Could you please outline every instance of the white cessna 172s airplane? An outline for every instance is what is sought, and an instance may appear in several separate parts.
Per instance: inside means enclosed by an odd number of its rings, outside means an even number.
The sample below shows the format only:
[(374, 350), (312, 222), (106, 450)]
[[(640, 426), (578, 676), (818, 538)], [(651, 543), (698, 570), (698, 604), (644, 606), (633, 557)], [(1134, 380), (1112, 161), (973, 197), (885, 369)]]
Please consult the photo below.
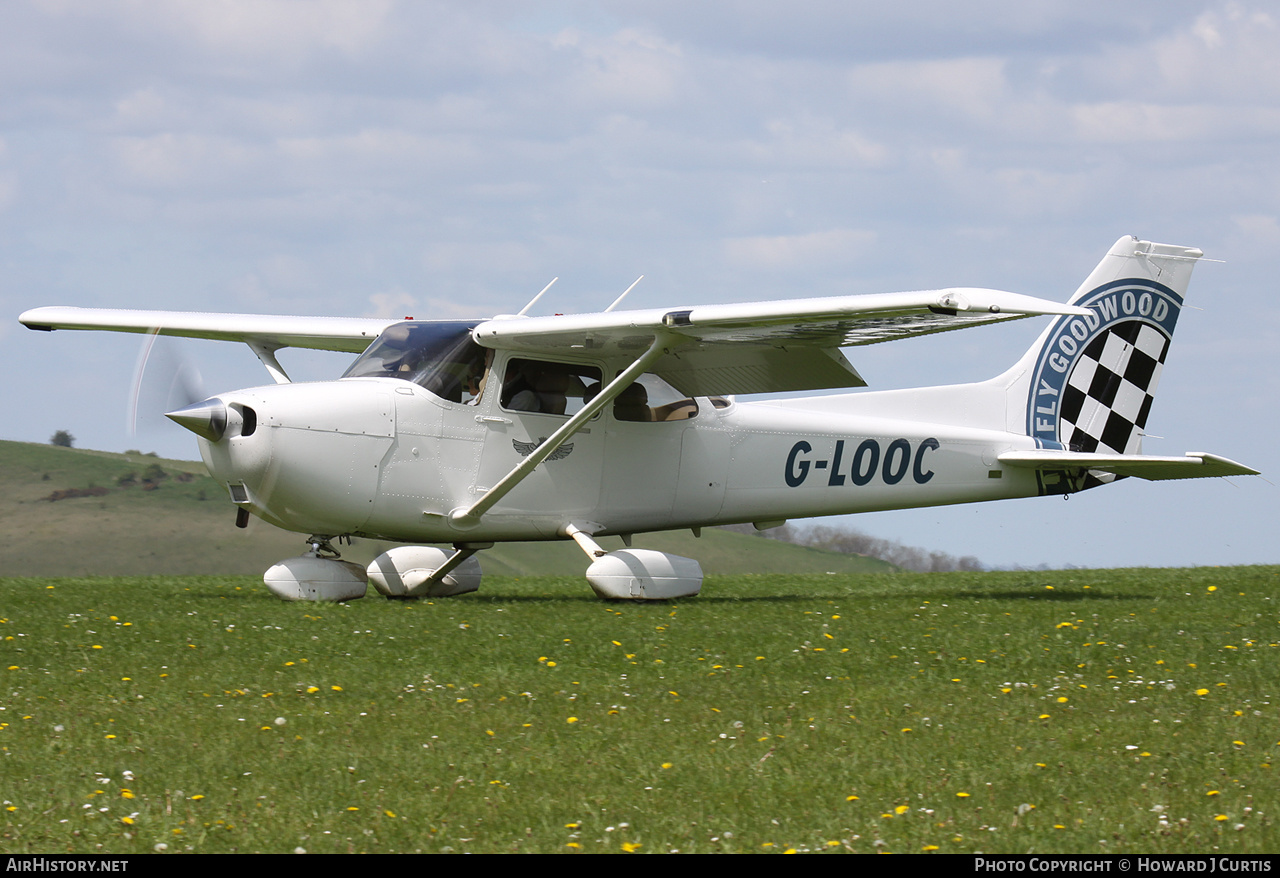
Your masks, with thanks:
[[(309, 537), (310, 552), (272, 567), (263, 578), (277, 596), (297, 600), (346, 600), (364, 595), (368, 581), (388, 597), (448, 596), (477, 590), (481, 573), (475, 553), (500, 541), (575, 539), (591, 560), (586, 577), (604, 598), (663, 599), (697, 594), (703, 573), (695, 560), (644, 549), (602, 550), (595, 537), (665, 530), (751, 522), (763, 530), (787, 519), (1076, 492), (1128, 476), (1164, 479), (1256, 474), (1254, 469), (1205, 452), (1165, 458), (1140, 454), (1146, 419), (1199, 250), (1126, 238), (1120, 239), (1066, 305), (997, 290), (965, 288), (801, 300), (538, 317), (516, 315), (466, 321), (333, 318), (43, 307), (20, 317), (30, 329), (114, 330), (245, 342), (277, 383), (222, 394), (167, 414), (196, 435), (208, 471), (225, 485), (243, 527), (251, 514)], [(1034, 345), (1007, 372), (979, 383), (762, 401), (736, 401), (735, 395), (866, 386), (840, 349), (1035, 315), (1056, 317)], [(338, 380), (292, 384), (274, 354), (287, 346), (359, 353)], [(365, 568), (340, 560), (332, 542), (351, 535), (400, 542)], [(419, 544), (451, 543), (452, 551)]]

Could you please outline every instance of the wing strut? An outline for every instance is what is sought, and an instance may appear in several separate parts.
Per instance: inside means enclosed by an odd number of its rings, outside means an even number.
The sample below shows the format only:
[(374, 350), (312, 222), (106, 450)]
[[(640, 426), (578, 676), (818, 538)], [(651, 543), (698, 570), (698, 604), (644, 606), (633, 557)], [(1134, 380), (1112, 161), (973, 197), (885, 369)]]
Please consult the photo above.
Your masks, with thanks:
[(246, 340), (246, 343), (267, 369), (277, 384), (289, 384), (291, 380), (274, 354), (280, 348), (255, 340)]
[(457, 527), (468, 528), (475, 526), (483, 515), (533, 471), (541, 463), (579, 430), (602, 409), (611, 402), (654, 362), (666, 353), (672, 334), (659, 331), (647, 350), (626, 369), (607, 385), (590, 401), (496, 484), (469, 507), (453, 509), (448, 516), (450, 523)]

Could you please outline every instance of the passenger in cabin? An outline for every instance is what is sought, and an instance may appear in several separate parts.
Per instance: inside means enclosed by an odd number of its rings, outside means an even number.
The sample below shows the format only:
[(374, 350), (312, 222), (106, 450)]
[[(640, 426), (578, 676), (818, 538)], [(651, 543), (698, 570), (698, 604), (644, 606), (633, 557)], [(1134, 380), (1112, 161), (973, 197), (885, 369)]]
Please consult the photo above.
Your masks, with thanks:
[(653, 420), (653, 413), (648, 404), (648, 393), (644, 385), (636, 382), (624, 389), (614, 400), (613, 412), (616, 420), (621, 421), (648, 422)]

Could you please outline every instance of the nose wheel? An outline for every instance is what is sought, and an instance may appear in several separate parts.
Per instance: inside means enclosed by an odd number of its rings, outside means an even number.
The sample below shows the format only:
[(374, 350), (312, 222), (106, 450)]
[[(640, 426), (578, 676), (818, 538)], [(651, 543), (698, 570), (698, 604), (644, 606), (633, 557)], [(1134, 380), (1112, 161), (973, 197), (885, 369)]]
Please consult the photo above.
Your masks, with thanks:
[(313, 535), (307, 540), (310, 550), (302, 556), (286, 559), (271, 567), (264, 575), (264, 582), (276, 597), (290, 601), (348, 601), (364, 597), (367, 590), (367, 576), (364, 568), (356, 564), (340, 560), (340, 555), (331, 542), (333, 536)]

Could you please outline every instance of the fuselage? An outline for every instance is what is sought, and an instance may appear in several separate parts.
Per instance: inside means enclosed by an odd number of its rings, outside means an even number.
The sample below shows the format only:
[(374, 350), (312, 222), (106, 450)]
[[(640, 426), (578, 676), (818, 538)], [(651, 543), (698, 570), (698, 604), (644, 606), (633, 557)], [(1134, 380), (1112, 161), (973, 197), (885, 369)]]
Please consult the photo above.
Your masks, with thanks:
[(205, 462), (238, 504), (284, 529), (313, 534), (348, 534), (411, 543), (560, 539), (568, 522), (584, 524), (597, 534), (630, 533), (1032, 496), (1044, 492), (1034, 473), (999, 466), (997, 454), (1036, 447), (1029, 436), (968, 426), (929, 423), (875, 414), (877, 392), (774, 402), (742, 402), (704, 397), (662, 407), (680, 416), (671, 420), (635, 420), (608, 406), (474, 524), (461, 528), (449, 514), (474, 502), (567, 420), (565, 414), (516, 410), (496, 392), (484, 393), (466, 403), (449, 401), (410, 381), (387, 377), (354, 377), (335, 381), (255, 387), (218, 396), (253, 429), (233, 426), (219, 441), (199, 440)]

